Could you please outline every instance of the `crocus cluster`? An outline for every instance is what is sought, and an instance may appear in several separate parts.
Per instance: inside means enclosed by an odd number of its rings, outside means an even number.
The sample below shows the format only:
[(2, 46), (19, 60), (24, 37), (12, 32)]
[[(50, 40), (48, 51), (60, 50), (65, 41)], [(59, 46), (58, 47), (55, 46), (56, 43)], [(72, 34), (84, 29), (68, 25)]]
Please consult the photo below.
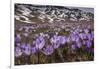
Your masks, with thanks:
[(55, 49), (57, 49), (61, 47), (70, 45), (70, 48), (73, 50), (79, 49), (83, 47), (81, 46), (85, 46), (87, 48), (91, 48), (92, 44), (93, 46), (94, 36), (94, 31), (89, 28), (83, 29), (78, 28), (71, 30), (69, 35), (61, 35), (60, 36), (59, 31), (57, 35), (56, 33), (51, 36), (52, 35), (41, 33), (38, 35), (37, 35), (35, 39), (34, 39), (32, 44), (28, 43), (21, 43), (21, 41), (22, 39), (20, 34), (16, 34), (15, 39), (15, 46), (16, 44), (15, 49), (15, 57), (21, 57), (19, 56), (24, 55), (29, 56), (29, 55), (41, 52), (45, 55), (50, 55), (54, 53), (55, 51)]

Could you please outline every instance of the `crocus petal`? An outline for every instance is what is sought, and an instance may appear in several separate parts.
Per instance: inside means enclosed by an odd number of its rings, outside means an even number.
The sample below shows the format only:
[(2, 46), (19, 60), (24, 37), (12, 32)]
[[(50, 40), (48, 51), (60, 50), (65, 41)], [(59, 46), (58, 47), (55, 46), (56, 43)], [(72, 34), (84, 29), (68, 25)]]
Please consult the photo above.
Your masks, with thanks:
[(54, 50), (52, 46), (47, 46), (45, 49), (44, 47), (42, 52), (46, 55), (51, 55), (54, 51)]
[(21, 51), (20, 47), (15, 47), (15, 57), (20, 57), (22, 55), (22, 51)]

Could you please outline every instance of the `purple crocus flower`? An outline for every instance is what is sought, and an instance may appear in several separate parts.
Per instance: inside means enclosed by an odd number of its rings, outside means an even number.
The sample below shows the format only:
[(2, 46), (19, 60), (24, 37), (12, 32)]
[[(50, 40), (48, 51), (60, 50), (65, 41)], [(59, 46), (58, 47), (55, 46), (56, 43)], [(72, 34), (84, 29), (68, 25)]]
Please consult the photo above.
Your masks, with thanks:
[(84, 31), (87, 35), (89, 33), (89, 29), (84, 29)]
[(72, 33), (72, 34), (76, 35), (78, 32), (74, 30)]
[(61, 44), (65, 44), (67, 42), (67, 38), (64, 36), (59, 36), (55, 35), (51, 38), (51, 42), (53, 46), (55, 49), (59, 47)]
[(94, 38), (94, 32), (92, 30), (91, 35), (93, 41)]
[(54, 49), (55, 49), (59, 48), (60, 44), (60, 42), (56, 43), (53, 44)]
[(42, 49), (44, 47), (45, 43), (45, 39), (41, 36), (40, 36), (36, 39), (36, 43), (35, 44), (37, 49)]
[(51, 43), (57, 43), (59, 39), (57, 35), (54, 35), (50, 40)]
[(67, 43), (70, 43), (71, 42), (71, 38), (70, 35), (67, 39)]
[(44, 47), (42, 52), (46, 55), (51, 55), (54, 51), (53, 47), (50, 45), (46, 46), (45, 49)]
[(27, 33), (23, 33), (24, 36), (27, 37), (28, 37), (29, 33), (28, 35), (28, 31)]
[(84, 45), (86, 45), (86, 40), (83, 40), (82, 43)]
[(56, 36), (56, 38), (54, 38), (55, 43), (59, 43), (58, 42), (61, 44), (65, 44), (67, 41), (67, 37), (65, 36)]
[(58, 37), (61, 44), (65, 44), (67, 41), (67, 37), (65, 36), (60, 36)]
[(93, 39), (93, 35), (89, 33), (87, 34), (88, 40), (92, 41)]
[(32, 45), (35, 45), (36, 41), (33, 40)]
[(26, 55), (30, 55), (31, 53), (31, 48), (30, 44), (22, 44), (21, 48), (22, 48), (23, 53)]
[(73, 31), (78, 34), (79, 34), (80, 30), (81, 29), (77, 28)]
[(82, 40), (87, 39), (87, 37), (85, 33), (80, 33), (79, 35)]
[(22, 43), (20, 47), (22, 48), (20, 49), (24, 49), (26, 45), (25, 43)]
[(27, 26), (23, 27), (25, 28), (25, 32), (29, 32), (29, 27)]
[(76, 49), (76, 45), (74, 44), (72, 44), (71, 47), (74, 51)]
[(80, 48), (81, 48), (82, 44), (80, 41), (78, 42), (76, 42), (77, 47)]
[(20, 47), (21, 44), (20, 43), (16, 43), (16, 46)]
[(31, 47), (31, 50), (32, 54), (35, 54), (37, 51), (36, 47)]
[(91, 41), (87, 40), (86, 43), (86, 47), (90, 48), (92, 45)]
[(71, 40), (74, 41), (78, 42), (80, 39), (78, 35), (76, 34), (71, 34)]
[(17, 42), (17, 43), (21, 41), (21, 37), (20, 34), (16, 34), (15, 38), (15, 42)]
[(15, 47), (15, 57), (20, 57), (22, 55), (22, 51), (21, 51), (20, 47)]

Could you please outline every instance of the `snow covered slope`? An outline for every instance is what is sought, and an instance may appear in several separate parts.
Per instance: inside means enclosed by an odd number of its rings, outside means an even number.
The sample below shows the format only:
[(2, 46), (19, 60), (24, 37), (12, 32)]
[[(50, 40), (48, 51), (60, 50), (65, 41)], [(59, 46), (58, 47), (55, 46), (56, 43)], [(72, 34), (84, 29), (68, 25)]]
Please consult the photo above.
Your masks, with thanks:
[[(45, 22), (51, 23), (58, 22), (62, 21), (65, 22), (69, 20), (70, 21), (85, 21), (83, 20), (88, 21), (89, 21), (93, 20), (94, 16), (95, 15), (91, 12), (88, 12), (84, 10), (83, 11), (81, 7), (81, 9), (76, 7), (66, 7), (58, 6), (54, 6), (44, 5), (46, 6), (40, 5), (35, 5), (21, 4), (15, 4), (15, 20), (16, 20), (27, 23), (38, 23), (36, 22), (43, 23), (47, 23)], [(89, 9), (94, 9), (92, 8), (86, 8)]]

